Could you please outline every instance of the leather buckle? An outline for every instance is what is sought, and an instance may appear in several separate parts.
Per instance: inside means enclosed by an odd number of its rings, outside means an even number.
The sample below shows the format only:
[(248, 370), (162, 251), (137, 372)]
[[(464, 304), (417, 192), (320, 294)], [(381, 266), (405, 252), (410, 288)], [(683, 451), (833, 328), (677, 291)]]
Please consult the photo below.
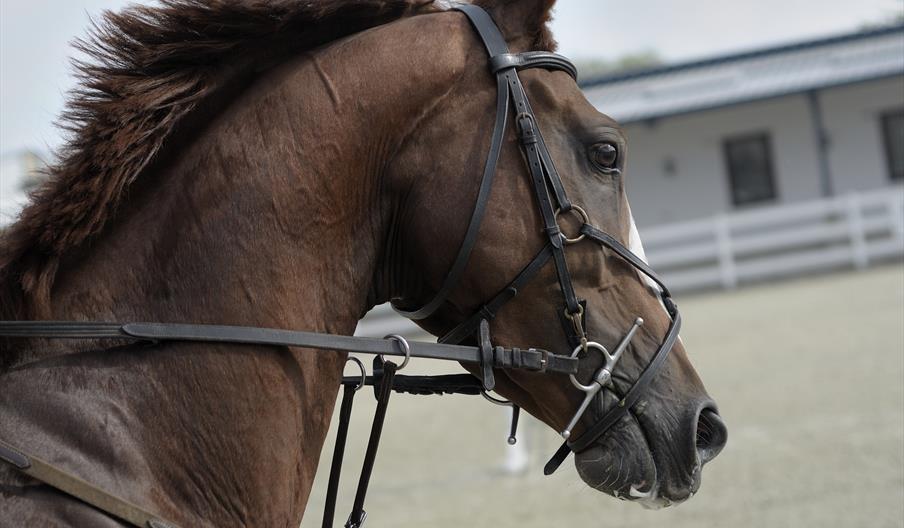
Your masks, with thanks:
[(493, 370), (494, 362), (494, 350), (490, 340), (489, 331), (489, 324), (486, 319), (482, 319), (479, 326), (478, 335), (478, 346), (480, 350), (480, 376), (482, 385), (486, 391), (490, 391), (494, 389), (495, 385), (495, 378)]

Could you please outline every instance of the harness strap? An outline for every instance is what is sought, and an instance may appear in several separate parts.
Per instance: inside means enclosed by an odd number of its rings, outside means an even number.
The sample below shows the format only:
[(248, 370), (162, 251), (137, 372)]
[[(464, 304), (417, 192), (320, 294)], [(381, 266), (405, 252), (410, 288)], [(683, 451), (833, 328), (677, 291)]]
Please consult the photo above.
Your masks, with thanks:
[(482, 319), (492, 320), (503, 306), (517, 295), (520, 291), (546, 264), (552, 256), (552, 248), (548, 243), (513, 280), (491, 300), (476, 311), (472, 316), (438, 339), (438, 343), (451, 344), (457, 344), (474, 335)]
[[(466, 395), (480, 395), (483, 389), (482, 383), (477, 378), (470, 374), (430, 375), (426, 376), (412, 376), (397, 374), (394, 379), (393, 391), (397, 393), (426, 396), (431, 395), (459, 394)], [(357, 376), (344, 377), (341, 382), (343, 386), (358, 387), (362, 382), (361, 378)], [(366, 376), (363, 381), (363, 385), (372, 386), (379, 383), (381, 379), (375, 376)]]
[(93, 485), (72, 474), (0, 440), (0, 461), (7, 463), (20, 472), (94, 508), (138, 528), (179, 528), (175, 524), (163, 520), (157, 516), (124, 499), (120, 498)]
[(377, 405), (363, 465), (351, 513), (345, 525), (346, 528), (361, 528), (366, 518), (366, 513), (364, 509), (364, 504), (374, 465), (390, 397), (392, 393), (393, 382), (397, 367), (393, 362), (384, 362), (378, 357), (374, 359), (374, 372), (382, 367), (382, 379), (377, 394)]
[(544, 475), (550, 475), (554, 473), (571, 452), (579, 453), (587, 449), (608, 430), (622, 419), (634, 406), (648, 387), (664, 364), (677, 339), (681, 325), (681, 316), (677, 311), (673, 314), (674, 318), (663, 342), (652, 359), (631, 387), (625, 396), (621, 398), (617, 405), (608, 410), (601, 419), (583, 433), (580, 437), (564, 442), (544, 467)]
[(654, 356), (628, 391), (620, 400), (617, 405), (604, 414), (602, 418), (589, 428), (579, 437), (565, 441), (544, 467), (544, 474), (551, 475), (567, 457), (570, 452), (583, 452), (609, 429), (621, 420), (637, 402), (663, 366), (678, 338), (682, 322), (681, 316), (670, 296), (669, 290), (655, 272), (642, 260), (612, 236), (588, 224), (581, 226), (581, 233), (610, 249), (656, 283), (662, 290), (661, 298), (672, 321), (660, 346)]
[(345, 384), (340, 410), (337, 433), (331, 465), (322, 525), (323, 528), (333, 528), (338, 489), (348, 432), (354, 396), (362, 385)]
[(467, 230), (455, 260), (445, 278), (441, 287), (429, 302), (420, 308), (413, 310), (407, 310), (392, 304), (397, 313), (411, 320), (422, 320), (436, 312), (459, 282), (469, 261), (478, 237), (480, 228), (486, 211), (506, 130), (510, 104), (509, 92), (505, 86), (503, 76), (497, 76), (497, 99), (495, 123), (488, 155), (484, 166), (484, 170), (476, 201)]
[[(577, 73), (576, 68), (566, 57), (550, 52), (540, 51), (511, 54), (504, 38), (489, 14), (480, 7), (467, 4), (458, 4), (451, 7), (465, 14), (478, 34), (490, 57), (490, 70), (496, 77), (497, 100), (495, 122), (491, 143), (476, 201), (469, 224), (457, 255), (440, 288), (430, 301), (418, 309), (405, 309), (392, 304), (397, 313), (412, 320), (422, 320), (436, 312), (446, 300), (463, 276), (479, 234), (479, 229), (485, 214), (503, 143), (512, 100), (517, 117), (534, 117), (516, 70), (531, 68), (541, 68), (564, 71), (576, 79)], [(531, 167), (532, 176), (542, 181), (542, 187), (545, 191), (547, 182), (552, 188), (560, 208), (564, 211), (570, 210), (572, 206), (565, 193), (563, 185), (539, 131), (535, 129), (537, 168)], [(564, 262), (564, 256), (555, 260), (570, 313), (577, 313), (578, 307)], [(560, 247), (561, 243), (556, 224), (555, 215), (547, 195), (545, 209), (541, 206), (546, 231), (554, 246)]]
[[(480, 364), (484, 355), (478, 347), (459, 345), (410, 342), (410, 352), (401, 349), (391, 340), (252, 327), (153, 323), (103, 323), (56, 322), (34, 321), (0, 321), (0, 337), (42, 338), (101, 339), (126, 339), (155, 342), (169, 341), (184, 342), (225, 343), (271, 346), (287, 346), (391, 356), (407, 356), (421, 358), (447, 360)], [(515, 354), (514, 349), (504, 349), (502, 356), (493, 358), (493, 366), (570, 374), (577, 373), (578, 359), (553, 354), (541, 349), (519, 350), (517, 361), (512, 359)]]
[[(480, 377), (483, 387), (486, 391), (492, 391), (495, 387), (495, 378), (493, 370), (495, 352), (490, 340), (489, 329), (489, 323), (484, 319), (479, 323), (478, 338), (478, 344), (481, 350), (482, 358), (480, 366)], [(513, 359), (519, 355), (517, 352), (513, 354)], [(505, 362), (505, 357), (500, 360)]]
[(541, 68), (559, 70), (564, 71), (576, 80), (578, 75), (575, 66), (567, 58), (555, 53), (543, 51), (532, 51), (515, 54), (509, 53), (501, 53), (490, 57), (490, 68), (493, 73), (497, 73), (501, 70), (512, 68), (520, 70), (534, 68)]

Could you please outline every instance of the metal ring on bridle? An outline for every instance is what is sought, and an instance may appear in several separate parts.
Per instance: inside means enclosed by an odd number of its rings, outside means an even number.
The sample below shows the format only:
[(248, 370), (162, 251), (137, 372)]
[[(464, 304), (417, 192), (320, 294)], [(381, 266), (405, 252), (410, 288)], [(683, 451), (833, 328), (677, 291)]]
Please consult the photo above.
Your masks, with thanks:
[[(598, 389), (598, 384), (594, 382), (589, 385), (582, 385), (577, 379), (574, 374), (569, 374), (569, 378), (571, 382), (575, 387), (584, 392), (592, 392)], [(604, 357), (609, 358), (609, 351), (602, 345), (596, 342), (589, 342), (585, 344), (587, 349), (594, 348), (603, 353)], [(576, 347), (575, 348), (571, 355), (572, 358), (576, 357), (584, 348), (583, 344)]]
[(366, 382), (366, 371), (364, 366), (360, 359), (353, 357), (348, 357), (346, 362), (352, 362), (356, 364), (360, 370), (361, 376), (359, 384), (355, 388), (356, 392), (363, 388)]
[[(400, 371), (405, 368), (408, 364), (410, 360), (411, 356), (411, 349), (409, 344), (407, 340), (403, 337), (399, 335), (395, 334), (391, 334), (384, 337), (384, 339), (389, 339), (398, 342), (403, 351), (404, 351), (405, 357), (404, 361), (398, 366), (396, 370)], [(380, 358), (385, 361), (385, 359), (381, 353)]]
[(514, 406), (513, 402), (494, 397), (489, 395), (487, 391), (482, 389), (480, 392), (484, 399), (496, 405), (501, 406), (510, 407)]
[[(580, 207), (576, 205), (572, 205), (568, 212), (575, 212), (579, 217), (581, 221), (581, 225), (589, 224), (589, 218), (586, 212)], [(575, 238), (568, 238), (562, 230), (562, 236), (564, 239), (565, 243), (569, 245), (577, 243), (585, 239), (586, 235), (582, 234)], [(562, 212), (561, 208), (555, 211), (556, 220), (558, 223), (558, 218)], [(561, 226), (558, 227), (561, 231)]]

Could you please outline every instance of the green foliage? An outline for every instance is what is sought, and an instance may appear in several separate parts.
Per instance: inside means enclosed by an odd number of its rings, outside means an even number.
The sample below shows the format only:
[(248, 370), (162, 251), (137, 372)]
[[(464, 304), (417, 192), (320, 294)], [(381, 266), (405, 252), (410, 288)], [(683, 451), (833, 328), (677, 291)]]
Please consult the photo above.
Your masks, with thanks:
[(646, 50), (638, 52), (630, 53), (622, 56), (614, 60), (609, 60), (600, 58), (586, 59), (579, 59), (575, 61), (580, 77), (584, 79), (604, 75), (628, 72), (641, 70), (661, 65), (664, 62), (659, 53), (653, 50)]

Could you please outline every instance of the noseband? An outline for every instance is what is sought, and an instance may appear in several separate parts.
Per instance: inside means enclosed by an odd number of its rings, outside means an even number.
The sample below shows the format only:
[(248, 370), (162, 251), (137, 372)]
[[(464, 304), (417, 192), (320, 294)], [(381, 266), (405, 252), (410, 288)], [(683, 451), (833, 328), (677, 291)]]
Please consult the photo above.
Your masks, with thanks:
[[(494, 368), (566, 374), (574, 386), (586, 395), (561, 434), (565, 441), (543, 470), (548, 476), (558, 468), (570, 452), (584, 452), (632, 409), (664, 364), (677, 339), (682, 320), (667, 288), (649, 266), (612, 236), (591, 225), (586, 211), (569, 201), (517, 72), (524, 69), (535, 68), (564, 71), (575, 79), (578, 73), (570, 60), (551, 52), (510, 53), (503, 36), (487, 12), (474, 5), (457, 5), (452, 8), (465, 14), (479, 35), (489, 55), (489, 68), (497, 82), (496, 119), (476, 203), (456, 259), (435, 296), (420, 308), (408, 309), (393, 305), (400, 314), (413, 320), (422, 320), (437, 312), (460, 282), (476, 242), (484, 218), (509, 119), (513, 115), (519, 143), (527, 162), (547, 241), (541, 251), (499, 293), (435, 343), (410, 343), (396, 335), (384, 340), (261, 328), (157, 323), (139, 324), (69, 322), (0, 321), (0, 337), (132, 340), (142, 342), (196, 342), (298, 347), (382, 355), (428, 358), (478, 364), (480, 373), (476, 392), (473, 384), (455, 377), (434, 378), (395, 376), (396, 366), (390, 362), (374, 361), (381, 372), (378, 394), (379, 403), (352, 516), (345, 526), (358, 527), (364, 523), (363, 503), (390, 392), (436, 392), (484, 393), (495, 388)], [(613, 370), (643, 321), (638, 317), (612, 353), (587, 335), (585, 323), (585, 302), (576, 296), (566, 260), (566, 247), (589, 240), (609, 249), (659, 286), (663, 305), (672, 321), (656, 353), (630, 388), (622, 394), (612, 381)], [(557, 313), (573, 350), (570, 355), (558, 355), (543, 350), (494, 347), (490, 343), (488, 322), (552, 260), (564, 301)], [(175, 526), (141, 509), (7, 443), (0, 439), (0, 461), (15, 469), (134, 526), (161, 528)], [(340, 432), (331, 475), (324, 526), (331, 524), (341, 455), (353, 393), (364, 384), (379, 384), (375, 377), (343, 382), (346, 388), (340, 413)], [(617, 395), (619, 402), (575, 439), (572, 433), (593, 400), (605, 388)], [(605, 361), (587, 385), (576, 379), (579, 363), (596, 351)], [(574, 214), (583, 221), (578, 236), (570, 240), (562, 231), (557, 221), (563, 214)], [(477, 334), (478, 347), (458, 344)]]

